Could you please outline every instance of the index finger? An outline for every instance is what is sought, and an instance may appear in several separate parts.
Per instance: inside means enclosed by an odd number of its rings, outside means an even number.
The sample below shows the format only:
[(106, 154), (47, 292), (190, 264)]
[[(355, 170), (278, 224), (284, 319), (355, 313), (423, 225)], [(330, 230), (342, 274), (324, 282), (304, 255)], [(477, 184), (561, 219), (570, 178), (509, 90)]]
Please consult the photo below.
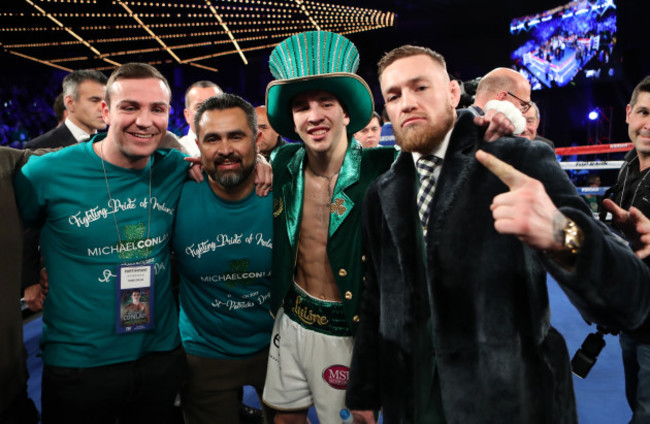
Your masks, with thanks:
[(625, 222), (629, 219), (630, 215), (627, 210), (623, 209), (610, 199), (603, 199), (602, 204), (604, 209), (612, 214), (616, 222), (621, 223)]
[(482, 150), (477, 150), (476, 155), (476, 159), (495, 175), (512, 190), (520, 187), (524, 185), (528, 177), (524, 174), (505, 162)]

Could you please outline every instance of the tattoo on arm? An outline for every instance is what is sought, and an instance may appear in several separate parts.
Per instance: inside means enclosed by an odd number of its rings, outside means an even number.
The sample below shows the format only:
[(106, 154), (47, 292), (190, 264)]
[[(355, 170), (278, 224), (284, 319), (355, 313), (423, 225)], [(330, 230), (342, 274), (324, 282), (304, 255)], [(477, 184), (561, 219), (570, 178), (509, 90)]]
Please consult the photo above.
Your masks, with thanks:
[(564, 229), (567, 222), (567, 218), (558, 210), (554, 213), (553, 222), (553, 237), (555, 241), (561, 244), (564, 244)]

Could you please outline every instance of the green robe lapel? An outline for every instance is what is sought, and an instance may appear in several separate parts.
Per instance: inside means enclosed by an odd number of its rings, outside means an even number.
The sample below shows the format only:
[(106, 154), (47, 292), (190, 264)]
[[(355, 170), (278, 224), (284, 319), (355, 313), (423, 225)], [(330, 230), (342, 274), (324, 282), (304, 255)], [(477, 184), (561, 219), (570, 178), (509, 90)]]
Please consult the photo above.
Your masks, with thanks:
[[(329, 237), (331, 238), (356, 206), (354, 202), (344, 191), (359, 181), (360, 169), (362, 154), (362, 146), (353, 139), (349, 144), (334, 191), (330, 211)], [(306, 155), (304, 148), (300, 148), (286, 166), (292, 178), (282, 185), (282, 208), (284, 208), (286, 219), (286, 229), (289, 240), (293, 249), (297, 246), (299, 236), (304, 193), (304, 174)], [(278, 210), (277, 204), (274, 209)]]
[(347, 217), (355, 206), (354, 202), (350, 198), (344, 191), (359, 181), (360, 167), (362, 155), (362, 148), (358, 142), (351, 140), (348, 147), (337, 181), (330, 206), (330, 216), (329, 237), (331, 238)]
[(284, 205), (286, 220), (286, 231), (293, 250), (296, 250), (299, 235), (304, 191), (304, 165), (305, 151), (302, 147), (295, 154), (287, 165), (288, 170), (292, 177), (282, 187), (282, 200)]

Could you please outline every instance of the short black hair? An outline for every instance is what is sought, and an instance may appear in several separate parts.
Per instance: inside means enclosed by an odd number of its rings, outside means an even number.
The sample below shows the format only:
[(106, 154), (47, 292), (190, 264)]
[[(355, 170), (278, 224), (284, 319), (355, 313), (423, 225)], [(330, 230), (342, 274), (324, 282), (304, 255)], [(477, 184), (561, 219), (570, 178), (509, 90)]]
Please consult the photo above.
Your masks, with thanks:
[(57, 122), (59, 122), (63, 121), (64, 117), (64, 111), (66, 110), (63, 93), (60, 93), (55, 99), (52, 106)]
[(633, 91), (629, 105), (633, 108), (636, 103), (638, 99), (639, 94), (642, 92), (646, 92), (650, 93), (650, 76), (646, 76), (641, 82), (637, 84)]
[(209, 98), (200, 106), (195, 115), (194, 126), (198, 140), (200, 129), (199, 123), (203, 114), (208, 111), (215, 110), (222, 110), (234, 108), (239, 108), (243, 110), (246, 116), (248, 125), (252, 132), (254, 139), (258, 131), (257, 116), (255, 109), (251, 104), (241, 97), (230, 93), (223, 93)]

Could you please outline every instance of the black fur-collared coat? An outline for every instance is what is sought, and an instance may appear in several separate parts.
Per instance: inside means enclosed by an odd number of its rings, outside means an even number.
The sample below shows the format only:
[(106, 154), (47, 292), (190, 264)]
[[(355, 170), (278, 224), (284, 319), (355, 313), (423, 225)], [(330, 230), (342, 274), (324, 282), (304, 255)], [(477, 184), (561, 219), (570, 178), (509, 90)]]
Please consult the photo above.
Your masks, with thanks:
[[(539, 423), (560, 424), (577, 422), (568, 350), (561, 335), (551, 327), (546, 280), (547, 269), (587, 320), (616, 328), (635, 328), (645, 319), (650, 301), (650, 276), (647, 268), (623, 243), (592, 218), (589, 209), (579, 197), (548, 145), (516, 138), (502, 138), (490, 144), (482, 140), (483, 135), (468, 116), (460, 116), (453, 131), (433, 200), (425, 250), (416, 207), (416, 173), (411, 154), (402, 152), (389, 171), (378, 178), (369, 189), (364, 204), (364, 237), (367, 271), (346, 402), (350, 409), (383, 409), (385, 423), (425, 423), (422, 391), (432, 389), (421, 382), (431, 379), (433, 366), (438, 375), (444, 417), (449, 424)], [(509, 189), (474, 158), (477, 148), (486, 150), (543, 183), (554, 203), (583, 230), (586, 238), (570, 273), (542, 252), (529, 248), (514, 236), (497, 234), (490, 208), (493, 197)]]

